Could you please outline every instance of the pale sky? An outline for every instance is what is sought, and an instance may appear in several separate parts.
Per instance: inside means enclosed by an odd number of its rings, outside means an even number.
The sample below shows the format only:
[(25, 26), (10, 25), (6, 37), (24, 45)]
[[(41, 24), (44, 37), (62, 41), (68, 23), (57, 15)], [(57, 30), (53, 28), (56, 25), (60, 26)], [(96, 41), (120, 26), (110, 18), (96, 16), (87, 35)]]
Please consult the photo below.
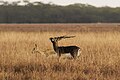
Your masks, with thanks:
[[(55, 4), (58, 4), (58, 5), (68, 5), (68, 4), (74, 4), (74, 3), (85, 3), (85, 4), (90, 4), (94, 6), (100, 7), (99, 6), (111, 6), (111, 7), (120, 7), (120, 0), (28, 0), (32, 2), (34, 2), (34, 1), (40, 1), (44, 3), (48, 3), (51, 2)], [(18, 0), (2, 0), (2, 1), (18, 1)], [(0, 0), (1, 1), (1, 0)], [(22, 1), (22, 0), (21, 0)]]

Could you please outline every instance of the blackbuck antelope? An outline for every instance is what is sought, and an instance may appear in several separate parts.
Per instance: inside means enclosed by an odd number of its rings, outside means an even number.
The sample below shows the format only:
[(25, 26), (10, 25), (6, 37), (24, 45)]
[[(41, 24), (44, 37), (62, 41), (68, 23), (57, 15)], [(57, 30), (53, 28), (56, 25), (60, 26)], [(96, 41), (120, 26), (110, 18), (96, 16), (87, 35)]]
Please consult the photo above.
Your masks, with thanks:
[(62, 40), (60, 39), (72, 38), (76, 36), (59, 36), (61, 37), (56, 37), (52, 38), (52, 36), (50, 39), (53, 45), (53, 48), (55, 52), (56, 52), (59, 57), (62, 55), (60, 54), (66, 54), (70, 53), (73, 58), (75, 58), (80, 55), (80, 51), (81, 52), (79, 47), (75, 46), (58, 46), (58, 41)]

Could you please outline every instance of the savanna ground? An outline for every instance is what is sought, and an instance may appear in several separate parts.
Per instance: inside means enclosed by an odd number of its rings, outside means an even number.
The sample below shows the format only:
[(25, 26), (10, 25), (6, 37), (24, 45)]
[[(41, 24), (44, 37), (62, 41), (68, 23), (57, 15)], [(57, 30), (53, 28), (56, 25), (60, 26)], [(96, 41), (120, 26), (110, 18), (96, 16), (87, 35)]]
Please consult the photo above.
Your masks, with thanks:
[[(120, 80), (120, 24), (103, 24), (97, 23), (99, 24), (1, 24), (0, 27), (0, 80)], [(63, 46), (70, 45), (76, 45), (80, 47), (82, 51), (80, 57), (75, 60), (71, 58), (71, 56), (62, 55), (62, 56), (59, 61), (57, 56), (52, 48), (52, 44), (49, 39), (51, 37), (57, 36), (61, 36), (62, 35), (75, 35), (76, 37), (74, 38), (61, 40), (58, 44)], [(32, 53), (32, 48), (33, 50), (35, 43), (38, 46), (37, 51)]]

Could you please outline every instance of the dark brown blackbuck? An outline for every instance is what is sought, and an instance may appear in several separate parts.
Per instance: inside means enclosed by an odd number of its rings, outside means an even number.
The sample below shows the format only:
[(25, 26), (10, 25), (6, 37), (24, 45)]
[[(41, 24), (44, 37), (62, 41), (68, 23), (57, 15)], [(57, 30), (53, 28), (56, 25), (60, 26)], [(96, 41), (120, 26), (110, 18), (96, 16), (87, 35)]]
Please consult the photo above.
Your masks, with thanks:
[(52, 42), (54, 51), (55, 51), (60, 58), (61, 54), (69, 54), (70, 53), (73, 58), (77, 58), (80, 54), (81, 51), (79, 47), (77, 46), (58, 46), (58, 41), (62, 40), (60, 39), (72, 38), (76, 36), (62, 36), (58, 37), (51, 37), (50, 40)]

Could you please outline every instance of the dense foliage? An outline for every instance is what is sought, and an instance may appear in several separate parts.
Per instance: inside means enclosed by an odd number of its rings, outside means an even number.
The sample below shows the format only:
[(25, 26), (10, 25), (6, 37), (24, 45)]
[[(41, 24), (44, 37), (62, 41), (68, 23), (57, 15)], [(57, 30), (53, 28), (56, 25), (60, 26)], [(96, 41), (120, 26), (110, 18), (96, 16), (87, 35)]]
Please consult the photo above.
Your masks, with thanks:
[(109, 7), (96, 7), (91, 5), (85, 4), (74, 4), (65, 6), (61, 6), (53, 4), (46, 4), (39, 2), (36, 4), (30, 3), (26, 5), (22, 5), (22, 6), (16, 4), (6, 5), (0, 5), (0, 23), (84, 23), (101, 22), (107, 22), (112, 23), (110, 22), (116, 23), (120, 22), (120, 7), (113, 8)]

